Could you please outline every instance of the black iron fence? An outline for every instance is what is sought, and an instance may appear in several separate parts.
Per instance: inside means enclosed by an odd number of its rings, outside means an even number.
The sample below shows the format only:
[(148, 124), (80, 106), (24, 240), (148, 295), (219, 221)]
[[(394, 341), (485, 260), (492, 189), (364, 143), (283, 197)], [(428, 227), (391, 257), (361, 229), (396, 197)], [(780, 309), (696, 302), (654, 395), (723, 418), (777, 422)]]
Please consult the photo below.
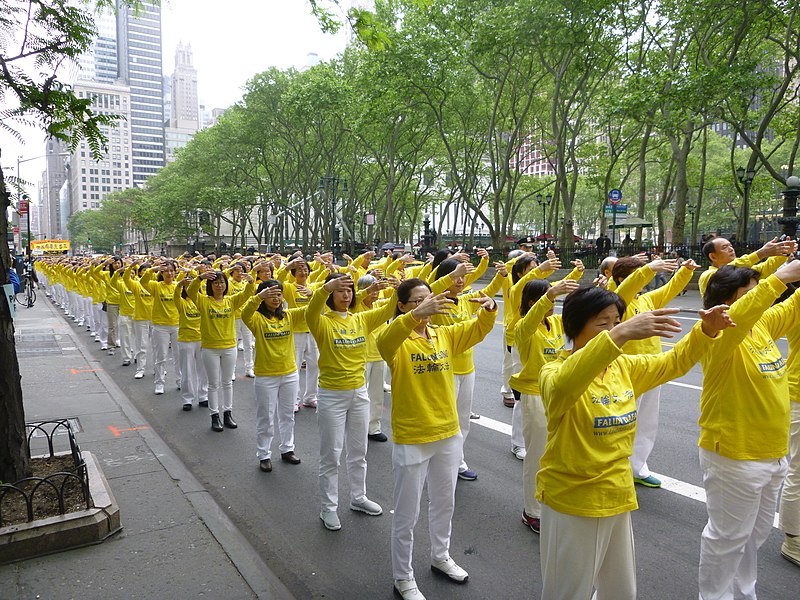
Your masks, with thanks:
[[(65, 419), (26, 424), (26, 436), (27, 452), (31, 453), (32, 439), (45, 440), (47, 448), (47, 456), (51, 459), (64, 456), (69, 458), (69, 469), (48, 474), (42, 477), (36, 476), (25, 478), (13, 483), (0, 483), (0, 527), (6, 526), (4, 511), (7, 512), (11, 497), (18, 497), (25, 503), (28, 523), (37, 518), (37, 508), (45, 502), (52, 503), (54, 499), (58, 503), (59, 515), (68, 512), (65, 500), (65, 493), (68, 488), (79, 488), (82, 495), (82, 504), (88, 509), (92, 508), (93, 504), (89, 489), (87, 466), (83, 459), (70, 422)], [(68, 451), (58, 451), (57, 446), (64, 446), (63, 442), (56, 441), (63, 436), (67, 437)]]

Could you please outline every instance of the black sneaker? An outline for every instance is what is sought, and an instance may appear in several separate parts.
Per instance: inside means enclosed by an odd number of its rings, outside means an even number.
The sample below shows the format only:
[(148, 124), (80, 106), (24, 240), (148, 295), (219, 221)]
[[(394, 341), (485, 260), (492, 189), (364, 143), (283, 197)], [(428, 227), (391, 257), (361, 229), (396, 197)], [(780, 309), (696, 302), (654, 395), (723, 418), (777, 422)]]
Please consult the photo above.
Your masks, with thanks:
[(384, 442), (388, 441), (388, 438), (386, 434), (382, 432), (372, 434), (368, 434), (368, 439), (374, 441), (380, 442)]

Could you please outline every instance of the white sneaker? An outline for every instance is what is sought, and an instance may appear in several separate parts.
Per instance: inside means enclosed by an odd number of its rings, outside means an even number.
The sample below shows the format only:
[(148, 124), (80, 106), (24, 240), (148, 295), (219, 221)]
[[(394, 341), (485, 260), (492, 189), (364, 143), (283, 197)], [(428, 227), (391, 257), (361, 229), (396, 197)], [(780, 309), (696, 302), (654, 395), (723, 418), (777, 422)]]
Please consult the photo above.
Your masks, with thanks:
[(341, 524), (338, 515), (335, 511), (330, 511), (322, 510), (319, 515), (323, 523), (326, 528), (331, 531), (336, 531), (341, 529)]
[[(384, 383), (383, 388), (384, 392), (391, 392), (392, 390), (391, 385), (386, 383)], [(412, 579), (411, 581), (413, 581)]]
[(104, 350), (108, 350), (108, 346), (105, 344), (101, 344), (101, 348), (99, 349)]
[(249, 378), (255, 378), (254, 370), (252, 369), (248, 369), (245, 374), (246, 377)]
[(425, 596), (418, 590), (415, 579), (408, 580), (394, 580), (394, 587), (395, 595), (399, 596), (404, 600), (425, 600)]
[(520, 460), (524, 460), (526, 456), (526, 451), (525, 447), (513, 445), (511, 450), (515, 457)]
[(363, 512), (371, 516), (377, 516), (381, 515), (383, 511), (380, 505), (372, 501), (365, 497), (362, 501), (351, 501), (350, 506), (351, 510)]
[(137, 370), (134, 377), (136, 379), (142, 379), (144, 376), (144, 371), (142, 370)]
[(155, 392), (154, 390), (155, 395), (160, 395), (164, 394), (164, 385), (160, 383), (156, 383), (158, 384), (155, 384)]
[(465, 583), (468, 579), (468, 573), (462, 568), (456, 564), (452, 558), (448, 558), (447, 560), (433, 562), (431, 566), (432, 571), (437, 574), (443, 575), (456, 582), (461, 583)]

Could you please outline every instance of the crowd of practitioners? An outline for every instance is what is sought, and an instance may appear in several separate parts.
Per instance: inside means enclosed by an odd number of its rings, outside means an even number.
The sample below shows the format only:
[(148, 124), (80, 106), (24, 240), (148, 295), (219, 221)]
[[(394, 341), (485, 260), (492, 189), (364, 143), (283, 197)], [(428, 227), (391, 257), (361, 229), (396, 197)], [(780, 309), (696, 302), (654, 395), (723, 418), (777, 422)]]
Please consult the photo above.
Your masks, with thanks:
[[(316, 409), (319, 432), (319, 517), (326, 530), (340, 530), (338, 476), (344, 451), (350, 509), (377, 517), (384, 509), (366, 495), (367, 445), (389, 440), (382, 429), (385, 390), (390, 390), (394, 488), (391, 548), (394, 591), (404, 599), (424, 600), (412, 568), (413, 541), (423, 490), (427, 484), (432, 572), (462, 584), (469, 574), (451, 558), (449, 550), (457, 480), (475, 481), (479, 475), (466, 463), (475, 379), (474, 349), (501, 318), (504, 327), (503, 404), (512, 409), (511, 452), (522, 461), (522, 523), (539, 535), (544, 599), (636, 598), (636, 574), (631, 512), (637, 508), (635, 486), (661, 487), (646, 463), (657, 439), (660, 386), (701, 363), (704, 379), (700, 402), (699, 458), (707, 500), (708, 522), (702, 533), (698, 582), (700, 599), (756, 598), (757, 551), (769, 535), (780, 498), (781, 555), (800, 567), (800, 296), (791, 293), (800, 273), (796, 242), (773, 240), (751, 256), (737, 257), (729, 241), (716, 237), (702, 249), (712, 266), (698, 280), (704, 304), (695, 327), (666, 353), (660, 341), (681, 331), (674, 310), (664, 307), (687, 287), (698, 264), (638, 256), (605, 259), (592, 282), (578, 259), (563, 280), (551, 276), (563, 265), (552, 251), (541, 261), (524, 247), (494, 265), (495, 277), (480, 291), (470, 287), (490, 266), (487, 251), (479, 250), (477, 267), (467, 253), (443, 249), (421, 264), (405, 253), (365, 253), (341, 266), (329, 254), (279, 256), (85, 257), (61, 257), (37, 262), (40, 280), (53, 300), (110, 355), (118, 354), (137, 380), (152, 374), (154, 395), (164, 395), (171, 367), (183, 411), (207, 406), (213, 432), (236, 429), (233, 383), (239, 350), (243, 353), (244, 376), (254, 379), (256, 406), (256, 456), (261, 472), (272, 472), (272, 442), (277, 442), (281, 461), (295, 465), (294, 417), (301, 407)], [(666, 285), (646, 292), (656, 274), (672, 274)], [(774, 341), (787, 336), (789, 355), (784, 358)], [(558, 297), (564, 297), (561, 315), (553, 312)], [(495, 297), (503, 296), (502, 318)]]

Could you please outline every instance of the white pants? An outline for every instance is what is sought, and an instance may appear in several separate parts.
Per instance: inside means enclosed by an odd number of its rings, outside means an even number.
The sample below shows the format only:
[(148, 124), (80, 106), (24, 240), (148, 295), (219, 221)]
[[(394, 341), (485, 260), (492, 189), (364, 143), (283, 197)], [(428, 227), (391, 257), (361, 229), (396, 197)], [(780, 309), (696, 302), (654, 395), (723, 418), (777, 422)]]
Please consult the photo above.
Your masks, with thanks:
[(338, 507), (338, 474), (342, 449), (346, 452), (346, 467), (349, 483), (351, 501), (363, 501), (366, 497), (366, 458), (369, 415), (369, 399), (365, 386), (352, 390), (332, 390), (319, 387), (317, 414), (320, 440), (319, 486), (322, 510), (335, 512)]
[(652, 475), (647, 465), (647, 460), (654, 446), (658, 429), (658, 420), (661, 389), (660, 385), (646, 392), (636, 399), (637, 415), (636, 428), (632, 454), (630, 460), (633, 476), (637, 478), (645, 478)]
[(787, 470), (786, 458), (759, 461), (733, 460), (700, 447), (699, 454), (707, 500), (708, 521), (701, 535), (699, 574), (698, 580), (700, 600), (732, 600), (735, 596), (754, 600), (757, 575), (757, 551), (770, 534), (780, 487)]
[(785, 533), (796, 536), (800, 535), (800, 402), (792, 401), (791, 406), (790, 445), (788, 471), (786, 476), (780, 501), (780, 528)]
[(319, 374), (318, 363), (319, 351), (316, 341), (311, 333), (306, 332), (304, 333), (293, 333), (296, 353), (296, 363), (298, 372), (302, 372), (301, 367), (304, 360), (306, 362), (305, 377), (305, 392), (303, 398), (300, 397), (300, 389), (298, 389), (297, 405), (302, 401), (308, 403), (317, 398), (319, 389), (318, 380)]
[(542, 505), (540, 544), (540, 555), (543, 583), (542, 600), (588, 600), (592, 595), (592, 587), (597, 588), (593, 600), (634, 600), (636, 596), (636, 572), (634, 542), (630, 512), (626, 512), (610, 517), (591, 518), (565, 514), (557, 511), (546, 505)]
[(194, 342), (177, 342), (177, 348), (180, 366), (181, 392), (181, 404), (191, 404), (208, 400), (208, 381), (202, 356), (201, 341)]
[(151, 339), (151, 322), (144, 320), (133, 320), (134, 336), (134, 357), (136, 361), (136, 370), (143, 372), (145, 371), (149, 346)]
[(419, 515), (423, 487), (428, 483), (428, 514), (432, 561), (442, 561), (449, 558), (449, 552), (457, 475), (463, 444), (460, 434), (431, 443), (410, 445), (394, 444), (392, 456), (392, 466), (394, 477), (394, 510), (391, 542), (393, 579), (407, 580), (414, 577), (412, 563), (414, 531)]
[(501, 395), (506, 398), (514, 397), (510, 383), (510, 378), (514, 373), (512, 356), (511, 352), (505, 342), (505, 336), (504, 334), (503, 343), (503, 353), (502, 376)]
[(99, 323), (98, 332), (101, 346), (108, 346), (108, 321), (107, 312), (102, 310), (102, 304), (98, 304), (96, 305), (97, 312), (95, 313), (96, 319)]
[[(153, 357), (155, 370), (154, 383), (164, 385), (167, 369), (167, 360), (169, 353), (170, 345), (173, 349), (177, 349), (178, 326), (160, 325), (153, 325)], [(179, 361), (173, 359), (173, 365), (175, 370), (177, 383), (181, 381), (180, 372), (180, 365)]]
[(208, 379), (208, 398), (210, 414), (219, 414), (221, 396), (222, 411), (232, 410), (233, 392), (233, 375), (236, 361), (237, 349), (235, 345), (231, 348), (219, 349), (202, 348), (202, 356)]
[(246, 371), (250, 370), (254, 368), (254, 335), (241, 319), (236, 319), (236, 331), (237, 339), (241, 339), (243, 344), (243, 352), (244, 366)]
[(119, 327), (119, 333), (122, 357), (124, 361), (132, 362), (133, 356), (133, 345), (134, 337), (132, 316), (120, 315), (118, 323)]
[(277, 419), (280, 444), (279, 449), (281, 454), (294, 451), (294, 412), (295, 400), (299, 383), (299, 374), (295, 371), (287, 375), (270, 377), (258, 376), (255, 380), (256, 418), (256, 432), (257, 460), (271, 459), (271, 448), (274, 436), (274, 424)]
[(85, 324), (90, 331), (95, 332), (95, 319), (94, 302), (91, 296), (84, 299), (84, 310), (86, 317)]
[[(525, 447), (525, 440), (523, 430), (523, 424), (522, 409), (518, 400), (514, 406), (512, 414), (511, 433), (511, 446)], [(512, 346), (511, 354), (512, 358), (512, 373), (518, 373), (522, 371), (522, 364), (520, 355), (516, 346)]]
[(524, 444), (526, 455), (523, 461), (523, 480), (524, 510), (527, 515), (539, 518), (541, 514), (541, 504), (536, 498), (536, 476), (540, 467), (540, 460), (545, 448), (547, 436), (547, 420), (541, 396), (535, 395), (522, 394), (520, 401), (516, 403), (515, 408), (520, 405), (520, 412), (522, 413)]
[(376, 434), (382, 431), (381, 424), (384, 408), (384, 369), (385, 365), (384, 361), (366, 362), (366, 381), (367, 391), (370, 402), (370, 413), (368, 434)]
[(470, 415), (472, 411), (472, 405), (475, 377), (475, 371), (465, 375), (454, 375), (454, 379), (457, 409), (462, 440), (462, 454), (458, 471), (461, 472), (468, 470), (468, 466), (464, 458), (463, 446), (470, 431)]

